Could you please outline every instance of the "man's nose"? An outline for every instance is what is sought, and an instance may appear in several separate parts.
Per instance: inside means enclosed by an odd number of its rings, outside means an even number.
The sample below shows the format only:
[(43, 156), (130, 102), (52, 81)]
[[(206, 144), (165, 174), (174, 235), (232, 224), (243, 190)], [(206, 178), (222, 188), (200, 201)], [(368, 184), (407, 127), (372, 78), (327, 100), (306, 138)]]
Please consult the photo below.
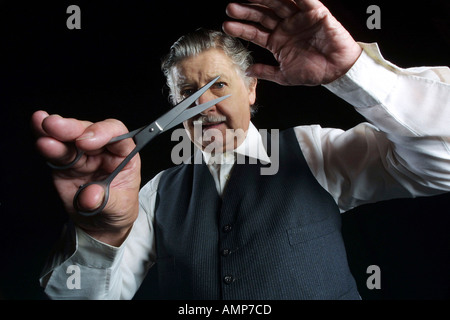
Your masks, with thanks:
[[(199, 105), (208, 102), (217, 98), (209, 91), (211, 90), (207, 90), (203, 95), (198, 98), (196, 102), (196, 105)], [(214, 105), (209, 108), (201, 112), (200, 114), (205, 115), (213, 111), (215, 111), (216, 105)]]

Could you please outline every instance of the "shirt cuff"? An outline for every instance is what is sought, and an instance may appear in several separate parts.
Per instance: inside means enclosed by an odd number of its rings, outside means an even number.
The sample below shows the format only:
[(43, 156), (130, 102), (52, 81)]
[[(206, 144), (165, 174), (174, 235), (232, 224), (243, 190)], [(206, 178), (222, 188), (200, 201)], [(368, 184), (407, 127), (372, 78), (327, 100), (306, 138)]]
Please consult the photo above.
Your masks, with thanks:
[(47, 262), (40, 279), (41, 286), (45, 288), (45, 292), (49, 298), (54, 299), (118, 299), (121, 291), (111, 292), (111, 288), (117, 285), (121, 278), (113, 277), (119, 267), (124, 251), (124, 244), (119, 247), (114, 247), (96, 240), (79, 228), (69, 223), (64, 230), (61, 241), (53, 254)]
[(394, 71), (397, 67), (384, 59), (381, 54), (377, 44), (367, 44), (358, 42), (358, 44), (363, 48), (363, 52), (353, 66), (345, 75), (330, 83), (323, 86), (332, 92), (336, 95), (357, 108), (365, 108), (381, 104), (395, 86), (397, 79), (397, 75)]
[(120, 247), (115, 247), (97, 240), (89, 235), (78, 227), (75, 227), (77, 240), (77, 249), (72, 259), (74, 262), (87, 267), (105, 269), (112, 268), (122, 258), (126, 240), (122, 243)]

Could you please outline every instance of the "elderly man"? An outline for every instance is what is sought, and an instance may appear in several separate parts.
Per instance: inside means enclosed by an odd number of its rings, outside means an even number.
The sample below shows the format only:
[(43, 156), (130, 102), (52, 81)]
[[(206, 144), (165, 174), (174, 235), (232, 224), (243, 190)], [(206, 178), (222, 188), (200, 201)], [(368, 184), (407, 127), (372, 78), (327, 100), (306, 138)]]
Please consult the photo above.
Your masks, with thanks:
[[(136, 156), (113, 181), (108, 204), (101, 214), (91, 217), (80, 216), (73, 210), (72, 200), (78, 186), (112, 171), (134, 146), (131, 140), (107, 145), (109, 139), (128, 131), (117, 119), (94, 123), (64, 118), (41, 111), (34, 113), (32, 121), (39, 136), (37, 143), (42, 154), (54, 164), (69, 163), (75, 156), (74, 144), (86, 153), (72, 169), (54, 172), (53, 177), (57, 189), (74, 223), (64, 233), (64, 248), (55, 254), (44, 271), (41, 282), (50, 298), (132, 299), (151, 266), (157, 268), (159, 297), (189, 299), (360, 299), (348, 265), (340, 228), (340, 213), (362, 204), (391, 198), (438, 194), (450, 190), (449, 72), (447, 68), (420, 68), (403, 70), (383, 60), (375, 45), (358, 44), (320, 2), (313, 0), (253, 0), (251, 4), (229, 4), (227, 15), (245, 22), (224, 22), (225, 33), (202, 30), (181, 37), (172, 47), (163, 64), (173, 102), (179, 101), (219, 75), (219, 81), (197, 100), (197, 104), (230, 94), (228, 98), (184, 123), (188, 135), (203, 152), (202, 164), (183, 164), (161, 172), (140, 190), (140, 158)], [(348, 131), (310, 126), (296, 127), (281, 133), (275, 143), (279, 151), (279, 168), (275, 174), (262, 175), (260, 169), (268, 165), (274, 142), (271, 138), (266, 144), (251, 122), (252, 106), (255, 102), (257, 77), (286, 85), (322, 85), (353, 105), (370, 123), (363, 123)], [(277, 66), (252, 64), (248, 53), (235, 37), (251, 41), (271, 51), (278, 62)], [(93, 211), (103, 200), (103, 190), (94, 185), (84, 190), (79, 199), (80, 208)], [(69, 276), (66, 272), (69, 266), (79, 267), (82, 284), (75, 290), (68, 285)], [(207, 153), (208, 146), (218, 141), (204, 138), (213, 131), (222, 135), (222, 152)], [(199, 122), (202, 126), (202, 133), (196, 141), (195, 128)], [(227, 129), (243, 133), (226, 139)], [(238, 155), (247, 158), (244, 164), (235, 163)]]

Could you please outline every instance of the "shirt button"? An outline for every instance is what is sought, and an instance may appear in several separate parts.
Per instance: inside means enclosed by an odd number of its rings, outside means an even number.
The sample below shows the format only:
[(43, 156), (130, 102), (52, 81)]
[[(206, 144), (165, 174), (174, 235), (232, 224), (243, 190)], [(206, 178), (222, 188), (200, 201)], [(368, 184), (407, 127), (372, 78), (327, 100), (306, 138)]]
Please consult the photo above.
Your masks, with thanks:
[(225, 257), (227, 256), (231, 253), (230, 249), (224, 249), (221, 251), (221, 255)]
[(223, 231), (227, 233), (231, 231), (232, 230), (232, 226), (229, 224), (228, 224), (223, 227)]
[(224, 283), (228, 285), (232, 283), (234, 280), (233, 276), (229, 275), (226, 275), (223, 279)]

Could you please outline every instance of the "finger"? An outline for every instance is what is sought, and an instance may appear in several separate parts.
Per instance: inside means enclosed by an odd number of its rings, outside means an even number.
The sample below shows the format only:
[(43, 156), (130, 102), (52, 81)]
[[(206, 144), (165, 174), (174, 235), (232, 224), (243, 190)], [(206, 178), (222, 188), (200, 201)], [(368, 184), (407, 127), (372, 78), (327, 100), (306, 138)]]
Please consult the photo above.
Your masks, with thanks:
[(80, 193), (76, 201), (79, 208), (83, 211), (93, 211), (100, 207), (104, 201), (105, 193), (104, 188), (100, 185), (96, 184), (92, 184), (83, 189)]
[[(83, 211), (94, 211), (104, 204), (106, 204), (102, 211), (109, 212), (120, 212), (123, 206), (127, 207), (133, 204), (138, 204), (138, 197), (140, 185), (140, 176), (138, 172), (134, 172), (122, 177), (122, 181), (115, 184), (113, 181), (109, 189), (109, 196), (107, 200), (104, 198), (106, 197), (107, 187), (101, 184), (93, 183), (83, 188), (76, 199), (77, 203), (77, 207)], [(126, 188), (117, 188), (117, 185), (130, 185)]]
[(95, 153), (103, 148), (107, 145), (108, 150), (115, 155), (122, 157), (128, 155), (135, 145), (132, 139), (127, 139), (110, 144), (109, 143), (112, 138), (129, 132), (124, 124), (118, 120), (114, 119), (108, 119), (103, 121), (95, 123), (86, 128), (82, 135), (76, 139), (76, 144), (81, 150)]
[(37, 137), (43, 136), (47, 136), (47, 134), (43, 128), (42, 127), (42, 121), (50, 115), (45, 111), (40, 110), (35, 112), (34, 112), (31, 118), (31, 126), (33, 131)]
[(300, 10), (305, 11), (315, 10), (316, 9), (323, 6), (323, 5), (320, 1), (316, 0), (297, 0), (295, 1)]
[(77, 155), (77, 151), (74, 145), (69, 144), (64, 142), (73, 141), (78, 134), (83, 132), (85, 128), (89, 123), (85, 121), (81, 121), (73, 119), (65, 119), (58, 115), (50, 115), (45, 111), (40, 110), (33, 113), (31, 120), (31, 125), (34, 132), (38, 137), (36, 144), (38, 151), (51, 163), (58, 166), (65, 165), (73, 161)]
[(250, 2), (261, 4), (271, 9), (276, 15), (282, 19), (288, 18), (294, 14), (299, 11), (299, 7), (296, 4), (296, 3), (290, 0), (250, 0)]
[(65, 142), (72, 142), (80, 136), (91, 123), (87, 121), (83, 121), (71, 118), (64, 118), (58, 115), (50, 115), (43, 119), (42, 124), (42, 128), (47, 135), (52, 137), (60, 141)]
[(273, 12), (273, 11), (263, 6), (256, 4), (245, 4), (231, 3), (226, 7), (226, 12), (229, 17), (240, 20), (245, 20), (255, 22), (260, 24), (266, 28), (272, 30), (277, 26), (280, 20)]
[(77, 155), (77, 151), (74, 145), (67, 144), (48, 136), (44, 136), (37, 139), (36, 144), (38, 151), (51, 163), (58, 166), (65, 165), (73, 161)]
[(266, 48), (269, 35), (267, 31), (261, 29), (256, 26), (251, 25), (239, 22), (231, 21), (226, 21), (223, 25), (223, 30), (228, 34), (235, 37), (238, 37), (245, 40), (250, 41), (264, 48)]

